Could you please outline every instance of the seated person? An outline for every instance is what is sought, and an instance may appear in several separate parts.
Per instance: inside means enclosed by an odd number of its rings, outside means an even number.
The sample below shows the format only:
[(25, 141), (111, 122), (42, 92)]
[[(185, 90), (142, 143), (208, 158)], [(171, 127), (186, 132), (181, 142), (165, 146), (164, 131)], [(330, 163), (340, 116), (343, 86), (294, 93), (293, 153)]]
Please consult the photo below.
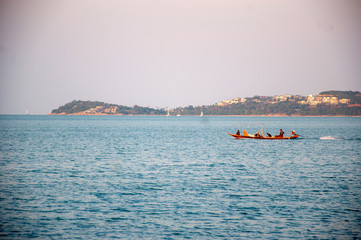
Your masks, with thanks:
[(260, 136), (259, 132), (256, 132), (254, 136), (256, 137), (260, 137)]
[(283, 137), (284, 133), (281, 128), (280, 131), (280, 135), (278, 136)]
[(240, 131), (238, 129), (236, 135), (240, 135)]
[(268, 137), (272, 137), (272, 135), (268, 133), (267, 134)]
[(281, 128), (280, 130), (280, 134), (275, 136), (276, 137), (278, 137), (282, 138), (284, 133)]

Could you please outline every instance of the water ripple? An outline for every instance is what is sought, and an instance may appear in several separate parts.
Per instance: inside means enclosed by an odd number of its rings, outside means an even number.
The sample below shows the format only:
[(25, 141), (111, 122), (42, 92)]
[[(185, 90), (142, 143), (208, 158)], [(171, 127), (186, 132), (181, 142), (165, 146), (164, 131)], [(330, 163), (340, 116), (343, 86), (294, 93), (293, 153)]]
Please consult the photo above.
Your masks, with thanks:
[(0, 121), (0, 239), (7, 239), (86, 239), (218, 239), (287, 239), (291, 238), (322, 239), (361, 239), (361, 180), (360, 120), (356, 118), (268, 118), (244, 117), (241, 121), (267, 122), (269, 132), (276, 132), (280, 127), (294, 129), (308, 137), (294, 141), (260, 141), (234, 140), (225, 133), (235, 129), (241, 118), (231, 117), (207, 117), (207, 122), (195, 117), (169, 118), (164, 117), (88, 116), (49, 116), (7, 117), (1, 116)]

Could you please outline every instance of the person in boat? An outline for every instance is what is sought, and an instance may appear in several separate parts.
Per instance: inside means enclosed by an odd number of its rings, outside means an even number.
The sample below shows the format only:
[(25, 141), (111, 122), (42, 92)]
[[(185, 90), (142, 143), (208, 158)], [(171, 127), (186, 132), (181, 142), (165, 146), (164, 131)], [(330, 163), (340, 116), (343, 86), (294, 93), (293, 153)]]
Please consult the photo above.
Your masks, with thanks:
[(281, 130), (283, 129), (280, 129), (280, 134), (275, 136), (275, 137), (282, 138), (284, 134), (285, 133)]
[(295, 131), (293, 129), (292, 134), (292, 135), (296, 135)]
[(272, 137), (272, 135), (268, 133), (267, 134), (268, 137)]
[(260, 136), (259, 132), (256, 132), (254, 136), (256, 137), (260, 137)]
[(279, 136), (282, 137), (283, 137), (284, 133), (282, 129), (280, 129), (280, 133)]
[(238, 129), (236, 135), (240, 135), (240, 131)]

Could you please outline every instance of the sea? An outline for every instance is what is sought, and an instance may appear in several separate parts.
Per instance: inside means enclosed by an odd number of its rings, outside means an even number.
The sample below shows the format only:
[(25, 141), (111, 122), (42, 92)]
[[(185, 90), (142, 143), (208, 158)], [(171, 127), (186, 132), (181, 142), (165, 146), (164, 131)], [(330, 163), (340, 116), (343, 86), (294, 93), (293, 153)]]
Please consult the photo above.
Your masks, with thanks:
[[(0, 115), (0, 239), (361, 239), (361, 117), (253, 117), (219, 116), (88, 116)], [(253, 134), (261, 129), (259, 123), (263, 123), (263, 131), (276, 135), (282, 129), (287, 135), (293, 130), (302, 137), (292, 140), (273, 140), (235, 139), (226, 132), (236, 133), (239, 127)]]

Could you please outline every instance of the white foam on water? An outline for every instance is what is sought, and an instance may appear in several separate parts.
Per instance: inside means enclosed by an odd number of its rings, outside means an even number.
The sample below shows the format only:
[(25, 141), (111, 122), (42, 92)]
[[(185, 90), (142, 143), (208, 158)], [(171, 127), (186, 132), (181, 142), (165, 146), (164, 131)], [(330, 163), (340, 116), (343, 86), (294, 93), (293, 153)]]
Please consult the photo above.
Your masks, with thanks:
[(341, 140), (343, 139), (332, 137), (334, 136), (324, 136), (319, 139), (324, 140)]

